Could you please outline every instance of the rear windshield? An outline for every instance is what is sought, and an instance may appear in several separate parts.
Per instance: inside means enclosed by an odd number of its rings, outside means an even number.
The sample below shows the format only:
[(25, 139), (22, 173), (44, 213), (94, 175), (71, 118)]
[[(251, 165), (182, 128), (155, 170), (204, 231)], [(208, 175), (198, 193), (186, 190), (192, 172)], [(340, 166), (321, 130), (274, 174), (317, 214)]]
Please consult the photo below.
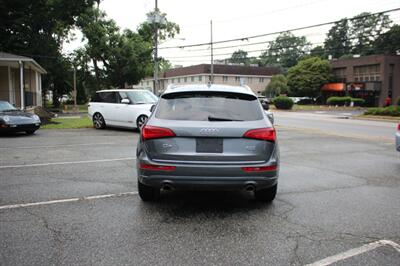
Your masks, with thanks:
[(216, 92), (186, 92), (184, 93), (179, 93), (165, 94), (160, 100), (155, 116), (160, 119), (177, 120), (208, 121), (250, 121), (263, 119), (262, 113), (258, 99), (254, 96), (245, 94)]

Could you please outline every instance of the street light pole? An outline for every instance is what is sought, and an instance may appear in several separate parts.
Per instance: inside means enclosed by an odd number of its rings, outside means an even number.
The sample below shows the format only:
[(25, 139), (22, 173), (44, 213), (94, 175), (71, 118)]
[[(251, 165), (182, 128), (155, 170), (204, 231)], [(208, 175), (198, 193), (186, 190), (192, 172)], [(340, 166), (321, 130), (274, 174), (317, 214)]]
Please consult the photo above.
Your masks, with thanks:
[[(158, 25), (156, 19), (154, 19), (153, 23), (155, 32), (154, 33), (154, 71), (153, 89), (153, 93), (156, 94), (158, 93), (158, 50)], [(158, 0), (155, 0), (155, 17), (158, 10)]]

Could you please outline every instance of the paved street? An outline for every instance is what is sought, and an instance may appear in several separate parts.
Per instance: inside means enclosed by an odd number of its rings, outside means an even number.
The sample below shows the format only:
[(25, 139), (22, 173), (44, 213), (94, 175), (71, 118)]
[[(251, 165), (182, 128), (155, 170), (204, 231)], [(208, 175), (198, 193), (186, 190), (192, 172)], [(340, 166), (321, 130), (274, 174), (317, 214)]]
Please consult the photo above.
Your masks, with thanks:
[(282, 162), (277, 199), (271, 204), (257, 203), (247, 192), (164, 192), (159, 203), (143, 203), (136, 193), (135, 148), (139, 133), (123, 130), (39, 130), (36, 135), (0, 136), (0, 265), (197, 265), (201, 264), (296, 265), (302, 265), (324, 260), (335, 265), (399, 265), (400, 255), (400, 213), (400, 157), (393, 145), (394, 123), (387, 123), (341, 119), (326, 115), (291, 113), (277, 113), (276, 117)]

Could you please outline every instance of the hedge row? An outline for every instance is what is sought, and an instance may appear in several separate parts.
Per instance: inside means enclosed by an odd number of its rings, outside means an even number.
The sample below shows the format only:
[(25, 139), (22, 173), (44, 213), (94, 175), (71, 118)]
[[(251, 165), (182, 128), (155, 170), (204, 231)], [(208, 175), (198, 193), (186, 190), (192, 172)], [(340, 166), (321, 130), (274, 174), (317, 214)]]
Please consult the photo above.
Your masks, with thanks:
[(369, 115), (388, 116), (400, 116), (400, 107), (398, 106), (391, 106), (387, 107), (382, 107), (370, 108), (364, 112), (365, 115)]
[(348, 107), (353, 101), (353, 105), (356, 106), (361, 106), (365, 104), (365, 100), (360, 98), (344, 97), (331, 97), (327, 99), (327, 104), (332, 105), (343, 106), (347, 105)]
[(278, 96), (273, 99), (273, 102), (276, 108), (279, 109), (287, 110), (292, 109), (292, 108), (294, 104), (293, 100), (286, 96)]

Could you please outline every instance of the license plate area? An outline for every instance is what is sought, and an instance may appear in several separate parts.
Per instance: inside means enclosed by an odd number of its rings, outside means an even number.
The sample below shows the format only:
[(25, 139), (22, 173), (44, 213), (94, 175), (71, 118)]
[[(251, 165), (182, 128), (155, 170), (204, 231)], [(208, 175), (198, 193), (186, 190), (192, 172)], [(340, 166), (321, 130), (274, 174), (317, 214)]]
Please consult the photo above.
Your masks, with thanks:
[(199, 153), (222, 153), (223, 151), (223, 139), (221, 138), (200, 138), (196, 139), (196, 152)]

